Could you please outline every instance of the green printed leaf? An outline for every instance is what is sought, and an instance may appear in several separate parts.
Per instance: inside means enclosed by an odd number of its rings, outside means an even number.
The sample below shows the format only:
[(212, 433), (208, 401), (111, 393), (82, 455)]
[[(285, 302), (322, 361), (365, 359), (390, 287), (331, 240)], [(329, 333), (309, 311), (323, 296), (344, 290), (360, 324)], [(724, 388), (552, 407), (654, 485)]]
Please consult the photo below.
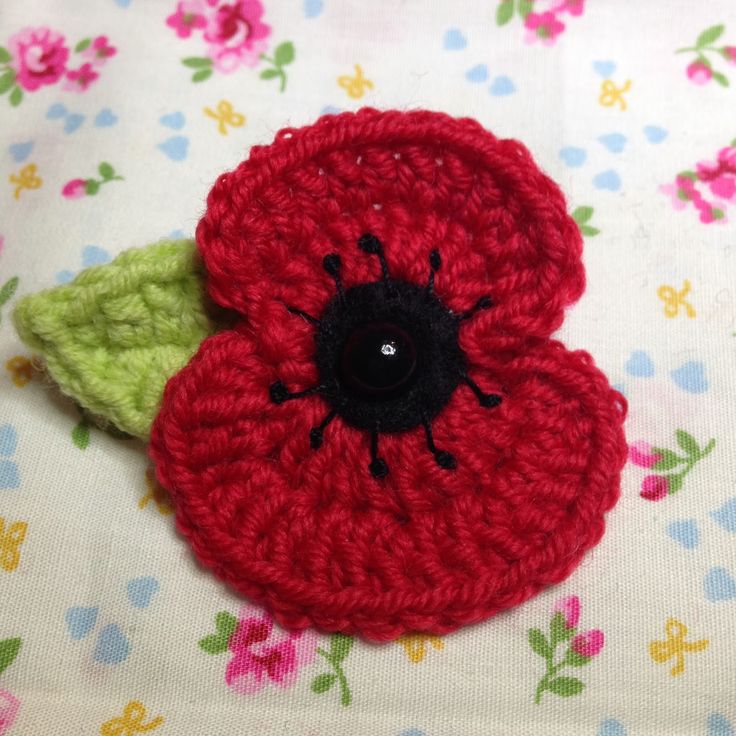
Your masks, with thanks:
[(700, 456), (702, 458), (709, 454), (714, 448), (716, 443), (715, 439), (711, 439), (702, 450)]
[(204, 81), (213, 75), (213, 70), (206, 68), (205, 69), (201, 69), (193, 74), (191, 80), (196, 83)]
[(496, 22), (498, 26), (502, 26), (508, 23), (512, 19), (514, 12), (514, 0), (501, 0), (496, 12)]
[(683, 474), (673, 474), (664, 476), (667, 480), (668, 484), (668, 495), (672, 495), (681, 489), (683, 481)]
[(108, 180), (114, 177), (115, 173), (114, 169), (112, 165), (106, 162), (102, 162), (98, 167), (98, 171), (104, 180)]
[(16, 85), (10, 94), (9, 99), (11, 106), (16, 107), (20, 104), (23, 98), (23, 93), (20, 87)]
[(720, 24), (720, 25), (711, 26), (702, 32), (698, 37), (696, 41), (696, 47), (701, 48), (709, 45), (716, 41), (723, 33), (725, 29), (724, 25)]
[(324, 673), (314, 678), (311, 685), (311, 688), (314, 693), (321, 694), (329, 690), (337, 680), (337, 675), (330, 673)]
[(719, 84), (724, 87), (729, 87), (729, 81), (727, 77), (723, 74), (717, 71), (713, 71), (712, 74), (713, 79)]
[(547, 688), (553, 693), (559, 696), (568, 697), (581, 693), (585, 686), (583, 682), (576, 678), (561, 676), (563, 677), (558, 677), (548, 683)]
[(678, 428), (676, 431), (676, 439), (679, 446), (690, 458), (695, 458), (700, 456), (700, 448), (696, 440), (687, 432)]
[(541, 630), (537, 628), (531, 628), (528, 633), (528, 637), (529, 643), (534, 652), (545, 659), (549, 659), (552, 652), (551, 648), (546, 638)]
[(600, 229), (586, 225), (579, 226), (581, 232), (583, 236), (591, 237), (595, 236), (600, 233)]
[(281, 72), (277, 69), (264, 69), (260, 74), (260, 78), (266, 80), (274, 78), (280, 76)]
[(594, 211), (593, 207), (587, 206), (580, 206), (575, 209), (572, 214), (573, 218), (577, 224), (581, 225), (589, 221), (592, 216)]
[(722, 219), (725, 215), (725, 213), (722, 209), (718, 208), (712, 208), (711, 213), (712, 217), (713, 215), (714, 220), (718, 220)]
[(520, 16), (524, 19), (532, 12), (533, 8), (533, 0), (519, 0), (518, 12)]
[(695, 172), (690, 170), (683, 170), (677, 174), (677, 178), (681, 177), (689, 179), (692, 181), (697, 181), (697, 176)]
[(580, 667), (589, 663), (592, 659), (592, 657), (582, 655), (570, 648), (567, 652), (564, 661), (563, 659), (563, 664), (575, 667)]
[(570, 639), (574, 633), (574, 628), (568, 628), (565, 622), (565, 616), (560, 612), (556, 612), (550, 624), (551, 648), (554, 649), (558, 643)]
[(17, 656), (23, 641), (19, 638), (11, 638), (0, 641), (0, 674), (11, 665)]
[(216, 628), (219, 634), (226, 636), (228, 638), (234, 633), (237, 627), (237, 617), (226, 611), (221, 611), (216, 614), (215, 620), (216, 622)]
[(11, 56), (8, 50), (4, 47), (0, 46), (0, 63), (6, 63), (11, 61)]
[(92, 196), (97, 194), (99, 190), (100, 186), (99, 182), (93, 179), (88, 179), (85, 183), (85, 190), (86, 194)]
[(651, 468), (656, 471), (665, 471), (673, 469), (683, 462), (682, 458), (672, 451), (664, 448), (652, 448), (652, 454), (660, 455), (660, 459)]
[(212, 655), (223, 653), (228, 650), (228, 645), (229, 637), (218, 634), (214, 634), (205, 637), (198, 642), (200, 648), (205, 652)]
[(166, 381), (186, 365), (204, 338), (214, 331), (205, 297), (203, 269), (193, 240), (161, 241), (151, 246), (125, 251), (111, 263), (86, 269), (70, 283), (24, 297), (18, 301), (14, 314), (16, 327), (23, 341), (44, 358), (48, 371), (64, 393), (71, 396), (91, 414), (102, 417), (123, 431), (140, 438), (146, 438), (158, 410)]
[(10, 300), (16, 292), (19, 281), (19, 276), (14, 276), (7, 281), (0, 289), (0, 307)]
[(292, 63), (295, 57), (295, 50), (292, 42), (286, 41), (288, 42), (281, 43), (275, 50), (274, 55), (276, 66), (283, 66)]
[(72, 440), (76, 447), (84, 451), (89, 446), (90, 440), (90, 431), (89, 426), (86, 420), (81, 420), (73, 429), (71, 433)]
[(341, 634), (333, 634), (330, 639), (330, 654), (335, 660), (339, 662), (345, 659), (348, 655), (354, 643), (353, 637), (348, 636)]
[(92, 39), (90, 38), (85, 38), (77, 43), (75, 47), (74, 46), (74, 51), (78, 53), (83, 51), (87, 49), (91, 45)]
[(14, 85), (15, 81), (15, 72), (13, 69), (9, 69), (0, 76), (0, 94), (4, 94)]
[(189, 57), (182, 60), (182, 64), (188, 67), (193, 68), (203, 68), (212, 66), (212, 60), (208, 57)]

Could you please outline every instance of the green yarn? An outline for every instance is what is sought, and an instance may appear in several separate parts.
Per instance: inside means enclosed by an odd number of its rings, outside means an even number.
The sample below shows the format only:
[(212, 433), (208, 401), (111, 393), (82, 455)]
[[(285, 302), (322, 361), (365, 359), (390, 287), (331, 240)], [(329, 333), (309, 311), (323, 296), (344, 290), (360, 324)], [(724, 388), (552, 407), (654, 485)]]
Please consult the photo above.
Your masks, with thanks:
[(25, 297), (17, 304), (13, 316), (18, 333), (26, 344), (43, 356), (49, 373), (63, 391), (89, 411), (106, 419), (122, 430), (137, 437), (146, 438), (158, 409), (166, 382), (187, 363), (205, 337), (215, 330), (207, 311), (204, 291), (204, 271), (193, 240), (161, 241), (144, 248), (127, 250), (109, 264), (85, 269), (71, 283)]

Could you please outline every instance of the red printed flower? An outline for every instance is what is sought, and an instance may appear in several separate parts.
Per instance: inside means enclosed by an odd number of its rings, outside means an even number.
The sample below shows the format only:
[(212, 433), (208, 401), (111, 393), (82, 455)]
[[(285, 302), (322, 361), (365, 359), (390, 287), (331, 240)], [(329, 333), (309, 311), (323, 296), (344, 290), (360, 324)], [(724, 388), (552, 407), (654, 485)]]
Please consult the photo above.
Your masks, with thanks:
[(65, 90), (83, 92), (97, 79), (99, 78), (99, 74), (93, 68), (91, 64), (88, 62), (82, 65), (79, 69), (67, 71), (66, 76), (67, 82), (65, 86)]
[(241, 314), (241, 323), (206, 340), (188, 366), (170, 380), (150, 440), (159, 479), (176, 501), (178, 525), (202, 562), (244, 595), (269, 606), (282, 624), (291, 628), (318, 627), (384, 640), (414, 631), (441, 633), (488, 617), (567, 577), (604, 532), (604, 513), (616, 503), (627, 447), (622, 429), (626, 401), (611, 387), (586, 352), (571, 352), (549, 337), (584, 287), (580, 236), (558, 187), (540, 171), (520, 142), (495, 138), (474, 121), (431, 112), (365, 111), (324, 117), (310, 127), (282, 130), (272, 145), (253, 148), (249, 159), (216, 182), (196, 234), (214, 301)]
[(651, 501), (657, 501), (661, 500), (667, 496), (669, 492), (669, 486), (668, 477), (659, 475), (648, 475), (643, 479), (640, 493), (641, 497)]
[(576, 628), (580, 617), (580, 601), (578, 596), (572, 595), (559, 600), (556, 604), (553, 610), (554, 613), (562, 613), (565, 621), (566, 628), (571, 629)]
[(704, 61), (697, 60), (688, 65), (686, 72), (689, 79), (694, 83), (700, 85), (708, 83), (713, 78), (713, 73), (710, 65)]
[(582, 656), (591, 657), (595, 656), (600, 653), (604, 645), (604, 632), (598, 629), (592, 629), (574, 636), (571, 642), (571, 649), (578, 654)]
[(64, 36), (46, 27), (36, 28), (25, 28), (12, 36), (8, 41), (8, 50), (12, 58), (11, 64), (15, 71), (17, 83), (26, 91), (36, 91), (40, 86), (55, 84), (64, 73), (70, 50), (66, 46)]
[(62, 196), (69, 199), (76, 199), (84, 197), (86, 194), (86, 181), (82, 179), (74, 179), (67, 182), (62, 189)]
[(202, 0), (180, 0), (177, 4), (177, 11), (166, 18), (166, 25), (174, 29), (179, 38), (187, 38), (191, 35), (193, 30), (206, 28), (207, 22), (204, 14), (205, 6)]
[(107, 59), (112, 57), (117, 53), (117, 49), (110, 45), (106, 36), (97, 36), (92, 42), (82, 53), (82, 56), (90, 59), (92, 64), (99, 65), (104, 64)]

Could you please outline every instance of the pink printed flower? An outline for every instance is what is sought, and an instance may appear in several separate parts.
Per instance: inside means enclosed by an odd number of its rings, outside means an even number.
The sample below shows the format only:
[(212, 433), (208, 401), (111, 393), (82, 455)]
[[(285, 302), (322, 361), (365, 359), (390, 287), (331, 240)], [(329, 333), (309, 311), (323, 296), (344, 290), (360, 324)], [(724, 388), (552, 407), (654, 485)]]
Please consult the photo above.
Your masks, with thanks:
[(564, 0), (564, 6), (569, 13), (574, 16), (579, 16), (583, 14), (585, 0)]
[(258, 63), (260, 55), (267, 47), (266, 39), (270, 35), (271, 27), (261, 22), (263, 7), (260, 0), (235, 0), (234, 2), (221, 4), (210, 17), (204, 35), (205, 39), (211, 44), (207, 54), (212, 58), (214, 67), (224, 73), (231, 73), (241, 65), (254, 66)]
[(108, 43), (108, 38), (105, 36), (97, 36), (92, 42), (89, 47), (82, 52), (83, 57), (91, 59), (93, 65), (103, 65), (107, 59), (113, 56), (117, 53), (117, 49)]
[(722, 53), (724, 57), (728, 62), (732, 64), (736, 64), (736, 46), (727, 46), (722, 48)]
[(574, 636), (571, 642), (571, 647), (573, 651), (582, 656), (591, 657), (596, 656), (602, 649), (604, 645), (604, 633), (599, 629), (592, 629)]
[(687, 202), (680, 196), (681, 188), (675, 183), (660, 185), (659, 191), (671, 197), (672, 205), (676, 210), (682, 210), (687, 206)]
[(709, 82), (713, 75), (712, 71), (709, 65), (702, 61), (698, 60), (691, 63), (686, 70), (687, 75), (692, 82), (699, 85), (703, 85)]
[(65, 72), (69, 51), (64, 42), (64, 36), (46, 27), (24, 28), (9, 39), (7, 46), (12, 57), (11, 66), (15, 71), (17, 83), (26, 91), (33, 91), (44, 85), (55, 84)]
[(193, 30), (206, 28), (207, 22), (204, 13), (205, 7), (201, 0), (181, 0), (177, 5), (177, 11), (166, 18), (166, 24), (175, 30), (179, 38), (187, 38), (192, 34)]
[(719, 150), (717, 158), (720, 163), (727, 167), (730, 172), (736, 174), (736, 146), (727, 146)]
[(530, 43), (539, 38), (546, 45), (553, 45), (557, 36), (565, 29), (565, 25), (557, 19), (556, 14), (552, 11), (548, 11), (543, 13), (538, 13), (532, 12), (527, 15), (525, 21), (525, 26), (530, 32), (526, 38), (526, 42)]
[(76, 199), (84, 197), (86, 193), (86, 181), (82, 179), (74, 179), (67, 182), (62, 189), (62, 196), (69, 199)]
[(20, 701), (13, 695), (9, 692), (4, 690), (0, 690), (0, 736), (7, 733), (13, 725), (20, 707)]
[(629, 445), (629, 460), (635, 465), (646, 468), (652, 467), (662, 456), (653, 452), (650, 444), (644, 441), (638, 441)]
[(67, 71), (66, 76), (67, 81), (64, 88), (68, 91), (75, 91), (84, 92), (95, 80), (99, 78), (99, 74), (94, 70), (91, 64), (87, 62), (78, 69)]
[(225, 677), (227, 685), (234, 691), (241, 694), (257, 693), (270, 681), (280, 688), (287, 688), (295, 684), (299, 670), (313, 662), (316, 655), (317, 638), (311, 631), (287, 632), (280, 630), (274, 631), (273, 618), (266, 612), (251, 606), (243, 606), (237, 626), (229, 641), (229, 648), (233, 656), (226, 669)]
[(640, 493), (641, 497), (651, 501), (660, 501), (668, 495), (669, 485), (667, 477), (658, 475), (648, 475), (643, 479)]
[(574, 629), (578, 624), (580, 616), (580, 601), (578, 596), (572, 595), (558, 600), (553, 610), (553, 613), (562, 613), (565, 620), (565, 624), (568, 629)]

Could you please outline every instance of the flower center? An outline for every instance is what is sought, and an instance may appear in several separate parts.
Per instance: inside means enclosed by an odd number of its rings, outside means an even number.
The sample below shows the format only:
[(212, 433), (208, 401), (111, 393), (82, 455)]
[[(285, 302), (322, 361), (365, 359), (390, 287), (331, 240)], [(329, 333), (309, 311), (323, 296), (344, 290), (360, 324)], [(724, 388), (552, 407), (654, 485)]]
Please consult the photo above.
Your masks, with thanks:
[(351, 333), (343, 349), (339, 369), (340, 380), (345, 387), (368, 400), (380, 401), (403, 393), (411, 383), (417, 367), (417, 351), (412, 336), (399, 325), (381, 322), (374, 322), (358, 328)]
[(365, 253), (379, 257), (382, 280), (358, 285), (345, 291), (342, 284), (340, 256), (335, 253), (324, 256), (323, 267), (334, 278), (337, 294), (328, 303), (319, 319), (293, 306), (287, 306), (288, 310), (315, 325), (316, 362), (320, 378), (320, 385), (298, 392), (290, 392), (280, 380), (270, 386), (270, 396), (274, 404), (319, 393), (331, 407), (330, 413), (310, 431), (310, 445), (316, 450), (322, 445), (324, 430), (337, 415), (348, 425), (371, 432), (371, 461), (368, 469), (376, 477), (384, 477), (388, 472), (387, 464), (377, 455), (379, 433), (407, 431), (421, 425), (425, 430), (428, 448), (440, 467), (450, 470), (456, 467), (455, 457), (435, 446), (430, 422), (445, 406), (460, 383), (466, 383), (483, 407), (493, 408), (502, 402), (499, 395), (482, 391), (468, 375), (465, 356), (459, 344), (459, 329), (462, 322), (492, 305), (490, 297), (483, 297), (467, 312), (455, 313), (446, 307), (434, 293), (435, 275), (441, 265), (439, 251), (432, 251), (429, 257), (429, 277), (426, 286), (392, 279), (381, 243), (375, 236), (366, 233), (357, 244)]

